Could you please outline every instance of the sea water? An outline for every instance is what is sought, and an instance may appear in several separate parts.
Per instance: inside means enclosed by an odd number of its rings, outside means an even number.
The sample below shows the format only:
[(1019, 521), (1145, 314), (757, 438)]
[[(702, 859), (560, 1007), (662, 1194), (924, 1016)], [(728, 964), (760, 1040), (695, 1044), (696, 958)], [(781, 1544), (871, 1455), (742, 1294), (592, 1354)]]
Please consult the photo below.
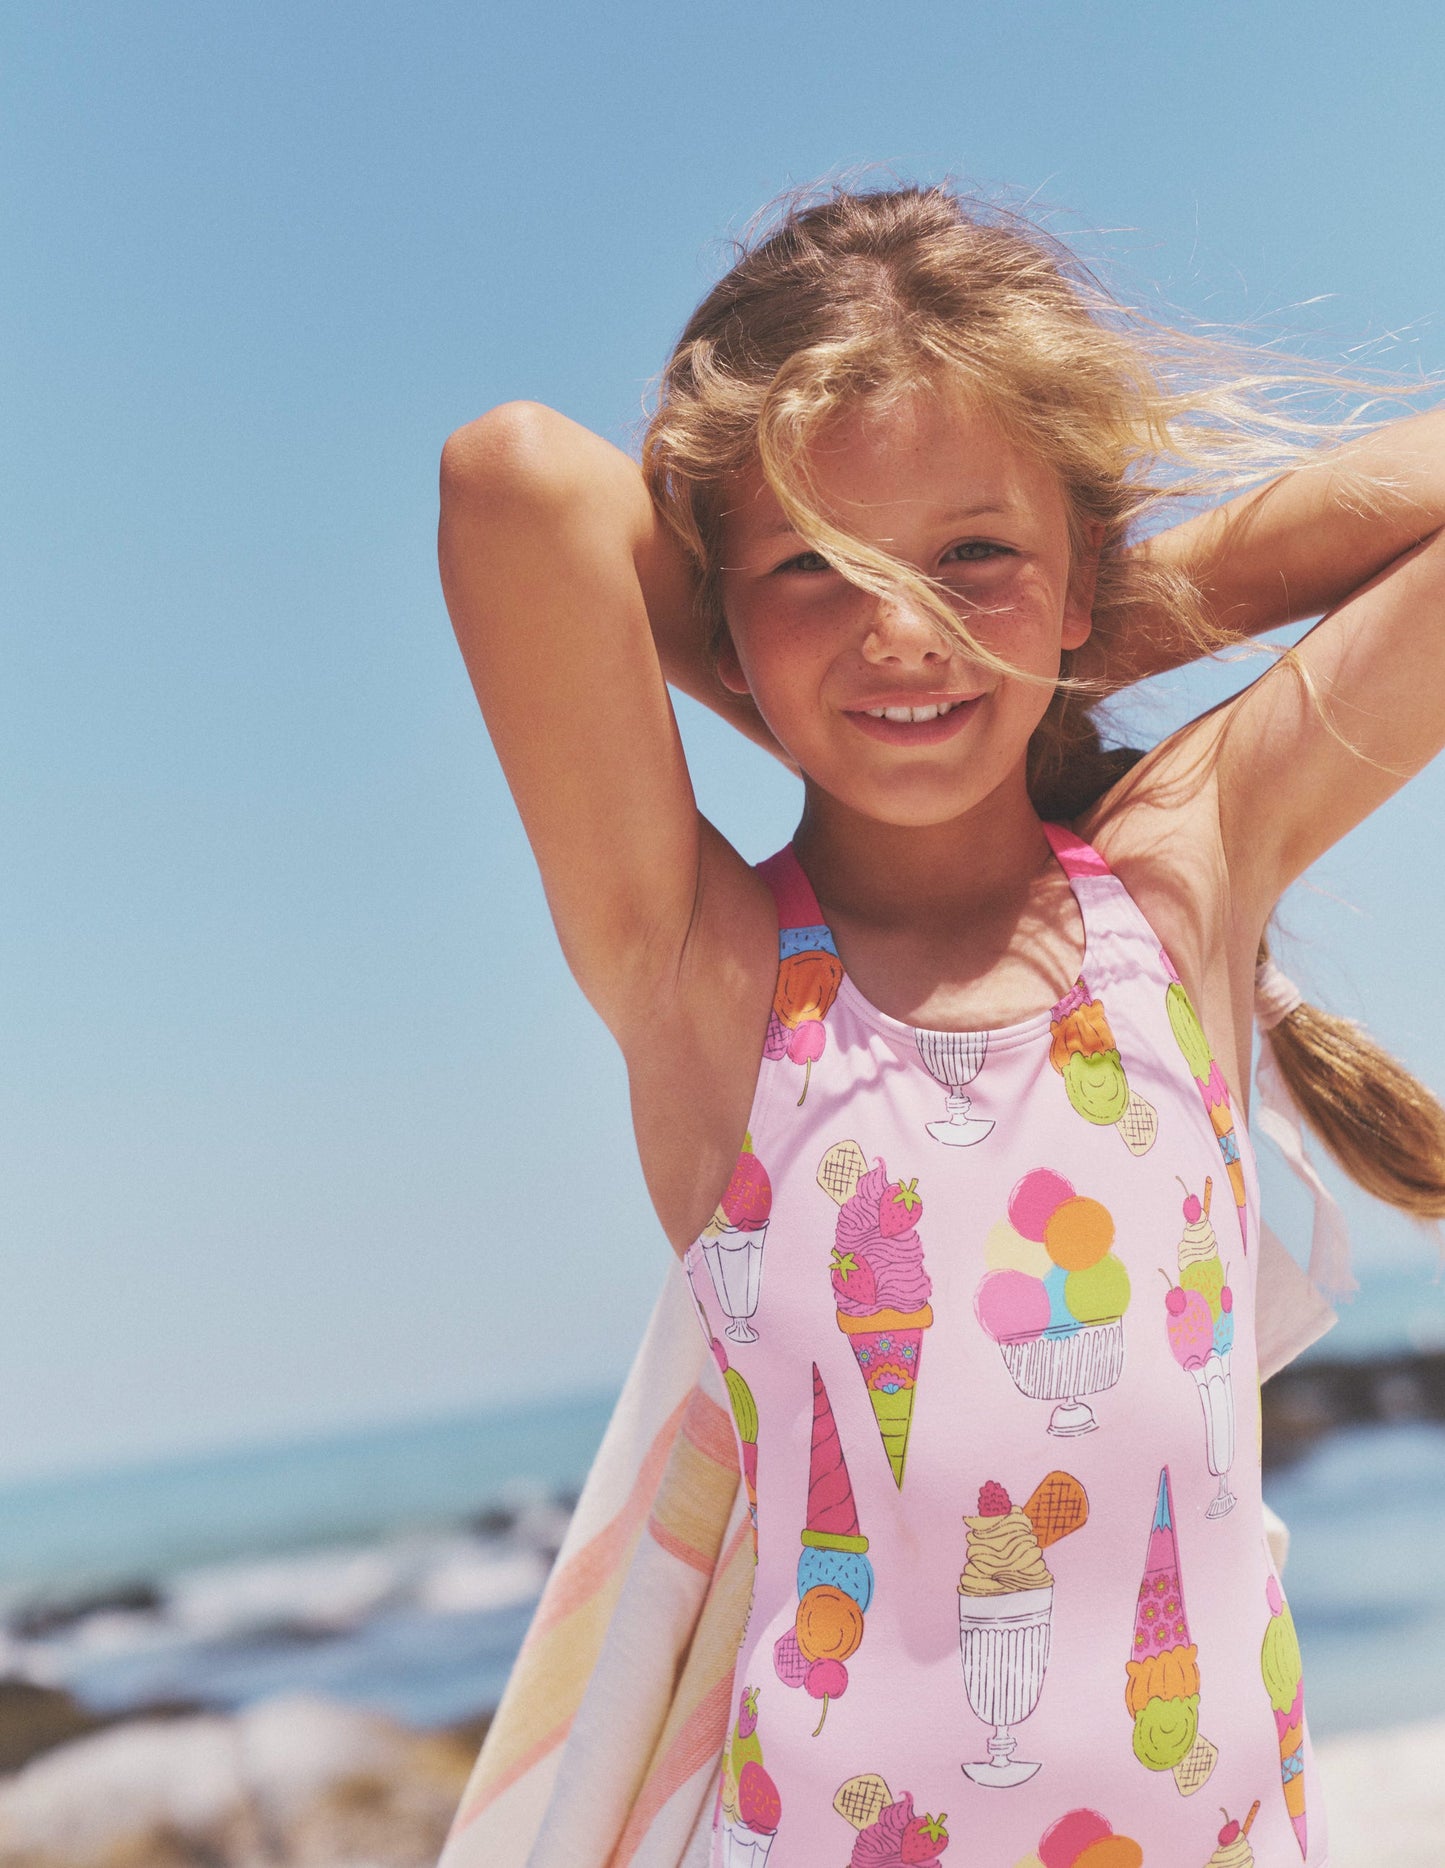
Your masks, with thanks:
[[(610, 1411), (611, 1396), (593, 1395), (0, 1488), (0, 1671), (67, 1687), (96, 1710), (119, 1711), (168, 1700), (234, 1707), (291, 1687), (318, 1689), (427, 1727), (467, 1719), (495, 1705)], [(1304, 1651), (1307, 1704), (1316, 1735), (1445, 1713), (1445, 1608), (1437, 1581), (1445, 1538), (1445, 1425), (1400, 1424), (1340, 1431), (1295, 1465), (1266, 1477), (1266, 1495), (1293, 1534), (1285, 1581)], [(1312, 1355), (1367, 1354), (1407, 1342), (1425, 1348), (1445, 1340), (1445, 1289), (1418, 1278), (1377, 1275)]]

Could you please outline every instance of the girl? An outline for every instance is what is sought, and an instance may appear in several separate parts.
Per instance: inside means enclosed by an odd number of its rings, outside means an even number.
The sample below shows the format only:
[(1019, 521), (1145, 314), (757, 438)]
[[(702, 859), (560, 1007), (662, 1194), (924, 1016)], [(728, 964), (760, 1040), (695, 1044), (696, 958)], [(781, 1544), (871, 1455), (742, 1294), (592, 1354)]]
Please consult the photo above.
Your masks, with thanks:
[[(1085, 1868), (1322, 1868), (1329, 1858), (1294, 1631), (1264, 1530), (1257, 1393), (1269, 1310), (1245, 1093), (1265, 924), (1286, 887), (1445, 744), (1445, 416), (1403, 421), (1321, 456), (1223, 353), (1127, 316), (1046, 236), (935, 186), (794, 201), (693, 314), (664, 375), (641, 466), (547, 408), (509, 404), (457, 433), (444, 451), (441, 562), (449, 609), (575, 977), (625, 1052), (641, 1164), (731, 1411), (731, 1446), (681, 1405), (675, 1443), (742, 1486), (745, 1534), (720, 1551), (707, 1482), (653, 1512), (647, 1541), (713, 1581), (681, 1619), (655, 1567), (631, 1639), (665, 1626), (680, 1669), (640, 1713), (635, 1686), (566, 1697), (565, 1603), (550, 1595), (528, 1645), (583, 1728), (549, 1802), (488, 1831), (482, 1812), (557, 1744), (565, 1713), (467, 1796), (446, 1862), (702, 1861), (725, 1868), (934, 1868), (940, 1862)], [(1445, 1212), (1445, 1111), (1353, 1028), (1311, 1012), (1268, 970), (1263, 999), (1289, 1081), (1342, 1159), (1378, 1194), (1417, 1214)], [(788, 847), (751, 867), (696, 810), (666, 683), (709, 703), (801, 775), (804, 810)], [(1326, 617), (1263, 678), (1143, 754), (1104, 748), (1091, 710), (1104, 695), (1198, 654), (1326, 610)], [(1255, 481), (1278, 438), (1296, 440), (1294, 471), (1167, 531), (1149, 524), (1180, 493)], [(685, 1692), (695, 1656), (746, 1616), (727, 1683)], [(630, 1720), (631, 1770), (588, 1771), (587, 1749)], [(638, 1531), (619, 1507), (610, 1550)], [(746, 1571), (745, 1605), (717, 1585)]]

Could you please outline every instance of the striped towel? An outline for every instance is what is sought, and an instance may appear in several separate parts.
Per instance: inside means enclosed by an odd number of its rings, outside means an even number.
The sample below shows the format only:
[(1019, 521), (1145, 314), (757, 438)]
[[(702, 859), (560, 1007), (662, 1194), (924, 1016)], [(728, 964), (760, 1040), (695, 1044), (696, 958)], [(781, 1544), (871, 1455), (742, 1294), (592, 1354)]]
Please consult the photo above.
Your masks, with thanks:
[[(437, 1868), (707, 1868), (736, 1659), (753, 1585), (754, 1557), (726, 1390), (700, 1331), (680, 1263), (674, 1261), (499, 1708), (460, 1802)], [(1337, 1320), (1323, 1295), (1266, 1224), (1261, 1231), (1256, 1328), (1262, 1380), (1290, 1361)], [(1277, 1568), (1283, 1570), (1289, 1537), (1284, 1523), (1265, 1507), (1266, 1531)]]

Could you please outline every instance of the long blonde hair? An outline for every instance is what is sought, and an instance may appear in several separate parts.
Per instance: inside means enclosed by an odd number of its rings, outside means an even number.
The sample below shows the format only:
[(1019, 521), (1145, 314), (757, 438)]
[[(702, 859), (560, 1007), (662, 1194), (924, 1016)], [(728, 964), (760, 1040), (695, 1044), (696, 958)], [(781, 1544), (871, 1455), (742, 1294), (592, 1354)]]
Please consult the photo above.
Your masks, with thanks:
[[(727, 627), (720, 594), (721, 519), (738, 475), (757, 465), (798, 534), (856, 584), (884, 596), (902, 591), (974, 660), (1034, 682), (975, 638), (950, 591), (911, 565), (849, 534), (821, 507), (810, 478), (808, 452), (830, 420), (862, 403), (878, 407), (916, 390), (959, 394), (1054, 470), (1065, 495), (1075, 563), (1101, 537), (1092, 617), (1107, 641), (1162, 615), (1193, 658), (1248, 639), (1212, 614), (1191, 577), (1127, 548), (1180, 505), (1251, 485), (1286, 466), (1307, 467), (1360, 417), (1328, 422), (1297, 407), (1312, 389), (1339, 389), (1338, 372), (1164, 324), (1120, 303), (1068, 247), (1023, 217), (940, 184), (857, 189), (827, 185), (795, 192), (765, 212), (688, 322), (663, 372), (641, 447), (651, 497), (695, 564), (698, 622), (714, 662)], [(1417, 1216), (1445, 1215), (1445, 1107), (1357, 1026), (1304, 1007), (1268, 1037), (1303, 1114), (1348, 1173), (1379, 1198)], [(1141, 755), (1104, 745), (1096, 711), (1105, 689), (1077, 678), (1068, 653), (1027, 753), (1029, 795), (1044, 818), (1074, 819)], [(1368, 504), (1389, 490), (1377, 483), (1356, 492)]]

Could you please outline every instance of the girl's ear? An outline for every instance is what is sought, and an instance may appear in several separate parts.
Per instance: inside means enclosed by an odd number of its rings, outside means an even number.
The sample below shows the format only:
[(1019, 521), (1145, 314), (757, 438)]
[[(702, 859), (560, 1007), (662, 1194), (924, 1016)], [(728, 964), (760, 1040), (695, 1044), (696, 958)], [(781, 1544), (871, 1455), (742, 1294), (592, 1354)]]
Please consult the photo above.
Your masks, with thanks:
[(728, 690), (739, 695), (750, 695), (750, 687), (744, 674), (729, 630), (724, 626), (721, 631), (716, 654), (715, 665), (719, 679)]
[(1068, 593), (1066, 598), (1061, 648), (1068, 650), (1079, 648), (1091, 633), (1093, 601), (1105, 528), (1102, 521), (1093, 521), (1085, 529), (1085, 547), (1072, 568)]

